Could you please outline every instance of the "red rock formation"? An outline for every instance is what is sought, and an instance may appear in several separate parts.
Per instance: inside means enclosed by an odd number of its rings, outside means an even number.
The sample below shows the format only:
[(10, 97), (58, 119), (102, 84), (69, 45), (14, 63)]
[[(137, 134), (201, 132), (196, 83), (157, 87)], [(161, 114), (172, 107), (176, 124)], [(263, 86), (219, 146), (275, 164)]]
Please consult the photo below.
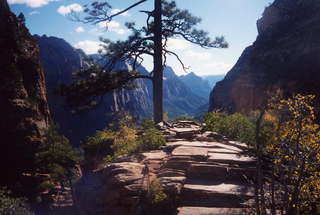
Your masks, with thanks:
[[(156, 150), (130, 156), (126, 156), (116, 159), (115, 163), (111, 163), (99, 170), (84, 175), (76, 184), (74, 188), (76, 210), (75, 214), (86, 215), (101, 215), (105, 214), (112, 215), (142, 215), (146, 214), (159, 215), (199, 215), (210, 214), (215, 215), (248, 214), (252, 205), (250, 205), (254, 197), (252, 184), (248, 183), (255, 177), (255, 159), (242, 154), (248, 149), (246, 144), (228, 140), (227, 138), (211, 132), (201, 133), (201, 126), (189, 121), (178, 121), (180, 122), (159, 125), (167, 140), (166, 146), (161, 150)], [(156, 204), (150, 204), (155, 196), (147, 194), (161, 194), (160, 190), (151, 185), (157, 180), (166, 196)]]
[(49, 124), (49, 111), (47, 103), (44, 76), (39, 60), (39, 50), (33, 38), (29, 33), (27, 28), (22, 24), (10, 10), (6, 0), (1, 0), (0, 3), (0, 96), (0, 131), (1, 135), (0, 146), (0, 167), (2, 174), (0, 181), (0, 185), (3, 184), (7, 185), (16, 183), (22, 175), (32, 169), (35, 150), (38, 144), (43, 141), (43, 136)]
[(320, 30), (319, 26), (320, 16), (319, 12), (320, 6), (320, 1), (282, 0), (277, 0), (266, 9), (262, 18), (258, 20), (257, 25), (259, 34), (254, 44), (246, 49), (236, 64), (228, 74), (225, 79), (216, 85), (211, 94), (209, 111), (216, 109), (222, 109), (229, 112), (239, 112), (246, 113), (259, 108), (265, 103), (269, 95), (280, 89), (285, 96), (290, 96), (295, 93), (312, 94), (320, 95), (320, 60)]

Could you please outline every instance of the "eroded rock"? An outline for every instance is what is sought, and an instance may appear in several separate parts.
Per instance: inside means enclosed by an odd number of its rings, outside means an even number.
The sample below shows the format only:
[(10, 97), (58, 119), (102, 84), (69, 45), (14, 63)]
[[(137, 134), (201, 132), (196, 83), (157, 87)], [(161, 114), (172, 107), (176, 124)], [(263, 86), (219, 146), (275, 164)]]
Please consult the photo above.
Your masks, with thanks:
[[(223, 142), (217, 142), (212, 139), (201, 141), (197, 137), (208, 137), (214, 134), (210, 132), (201, 134), (199, 125), (185, 121), (162, 128), (163, 134), (168, 130), (175, 133), (172, 138), (180, 138), (176, 141), (167, 143), (163, 150), (149, 151), (133, 157), (140, 158), (129, 162), (122, 162), (108, 165), (105, 169), (82, 178), (77, 187), (77, 204), (79, 209), (86, 212), (81, 215), (108, 214), (146, 214), (146, 210), (142, 212), (144, 195), (147, 191), (151, 181), (157, 179), (160, 183), (167, 197), (158, 213), (153, 211), (152, 214), (204, 215), (208, 214), (231, 215), (241, 214), (250, 206), (250, 202), (253, 198), (252, 181), (255, 174), (255, 159), (241, 155), (247, 146), (241, 143), (227, 140), (223, 137)], [(181, 139), (180, 131), (190, 131), (195, 134), (192, 140), (187, 137)], [(96, 211), (90, 213), (87, 211)]]

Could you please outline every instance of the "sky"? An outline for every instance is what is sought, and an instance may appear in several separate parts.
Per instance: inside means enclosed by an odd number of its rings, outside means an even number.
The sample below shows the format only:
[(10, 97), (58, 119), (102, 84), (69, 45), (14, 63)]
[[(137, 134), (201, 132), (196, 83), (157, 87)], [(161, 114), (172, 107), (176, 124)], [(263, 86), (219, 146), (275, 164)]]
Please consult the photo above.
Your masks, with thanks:
[[(187, 9), (195, 16), (202, 18), (202, 22), (198, 26), (198, 28), (207, 31), (212, 39), (216, 36), (224, 36), (229, 44), (229, 48), (225, 49), (204, 49), (185, 41), (180, 38), (174, 38), (169, 41), (169, 49), (175, 51), (189, 69), (185, 72), (179, 63), (173, 56), (169, 57), (167, 64), (172, 67), (178, 75), (184, 75), (189, 72), (193, 72), (200, 76), (207, 75), (216, 75), (225, 74), (234, 66), (244, 49), (255, 41), (257, 34), (256, 22), (261, 16), (266, 6), (270, 4), (273, 0), (176, 0), (177, 6), (182, 9)], [(138, 11), (141, 10), (151, 9), (153, 0), (149, 0), (145, 3), (127, 13), (117, 17), (108, 24), (108, 29), (107, 31), (104, 23), (96, 25), (79, 23), (71, 20), (69, 15), (71, 11), (82, 13), (83, 5), (90, 3), (93, 0), (8, 0), (12, 11), (17, 14), (23, 12), (26, 18), (26, 24), (32, 34), (53, 36), (65, 39), (69, 43), (76, 48), (81, 48), (88, 54), (96, 53), (99, 48), (99, 37), (107, 38), (114, 41), (126, 39), (130, 33), (125, 27), (124, 23), (130, 21), (134, 21), (141, 26), (145, 21), (146, 15)], [(109, 13), (114, 13), (129, 6), (138, 0), (107, 0), (113, 6)], [(150, 72), (152, 69), (152, 59), (147, 57), (143, 64)]]

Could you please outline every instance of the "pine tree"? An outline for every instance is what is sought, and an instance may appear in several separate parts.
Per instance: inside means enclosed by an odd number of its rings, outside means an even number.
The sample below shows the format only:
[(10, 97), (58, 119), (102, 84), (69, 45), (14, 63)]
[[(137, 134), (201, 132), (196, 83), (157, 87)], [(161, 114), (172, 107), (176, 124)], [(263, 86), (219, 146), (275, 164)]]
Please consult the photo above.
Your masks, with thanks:
[[(157, 123), (163, 121), (163, 69), (168, 55), (175, 56), (185, 70), (186, 68), (182, 61), (176, 53), (168, 49), (167, 43), (169, 38), (182, 38), (192, 43), (200, 46), (204, 48), (227, 48), (228, 44), (223, 37), (216, 37), (213, 41), (208, 37), (208, 33), (194, 27), (201, 22), (201, 19), (192, 15), (188, 11), (177, 8), (175, 1), (159, 0), (154, 0), (154, 11), (139, 11), (146, 14), (146, 25), (141, 28), (137, 28), (135, 23), (126, 23), (126, 26), (132, 33), (127, 40), (114, 42), (107, 39), (102, 39), (104, 49), (101, 53), (108, 61), (106, 65), (101, 67), (95, 65), (78, 73), (76, 82), (69, 86), (63, 87), (62, 94), (66, 97), (69, 104), (74, 107), (88, 107), (93, 104), (96, 104), (98, 98), (103, 96), (105, 93), (115, 89), (129, 87), (134, 79), (143, 78), (150, 79), (153, 84), (154, 122)], [(111, 5), (107, 2), (94, 2), (89, 5), (85, 5), (84, 12), (88, 15), (84, 18), (74, 15), (73, 17), (78, 21), (94, 24), (105, 23), (107, 28), (109, 22), (115, 17), (120, 15), (142, 4), (151, 0), (140, 0), (121, 11), (115, 14), (110, 14)], [(137, 72), (137, 68), (142, 64), (144, 54), (153, 57), (153, 70), (150, 75), (142, 75)], [(118, 61), (126, 61), (131, 64), (132, 70), (128, 71), (122, 70), (114, 72), (114, 68)]]

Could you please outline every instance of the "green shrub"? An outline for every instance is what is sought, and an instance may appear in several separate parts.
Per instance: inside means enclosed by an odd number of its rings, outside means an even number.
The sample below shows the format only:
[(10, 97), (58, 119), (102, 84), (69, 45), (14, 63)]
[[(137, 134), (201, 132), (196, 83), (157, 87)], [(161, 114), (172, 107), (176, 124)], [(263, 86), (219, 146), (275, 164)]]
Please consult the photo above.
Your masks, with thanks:
[(20, 198), (14, 197), (12, 196), (12, 192), (10, 191), (6, 188), (0, 188), (0, 214), (3, 215), (29, 215), (33, 214), (30, 210), (25, 198)]
[(155, 180), (152, 180), (148, 188), (147, 197), (147, 199), (151, 205), (157, 205), (163, 202), (167, 197), (161, 184), (159, 180), (157, 179), (153, 179)]
[(162, 146), (164, 146), (166, 142), (164, 138), (161, 134), (160, 131), (154, 128), (149, 128), (151, 129), (147, 129), (144, 134), (140, 137), (138, 138), (139, 146), (139, 152), (147, 151), (150, 150), (154, 150), (158, 149)]
[(49, 129), (46, 136), (46, 143), (40, 144), (38, 150), (36, 154), (36, 161), (37, 173), (50, 174), (51, 178), (57, 181), (63, 182), (66, 180), (68, 183), (70, 180), (73, 176), (73, 171), (80, 162), (82, 158), (77, 150), (73, 148), (66, 137), (62, 136), (58, 133), (58, 126), (53, 124), (52, 124)]
[(248, 118), (238, 113), (232, 114), (233, 115), (229, 115), (222, 113), (208, 113), (204, 118), (206, 124), (204, 129), (208, 131), (213, 131), (226, 136), (237, 140), (243, 142), (250, 144), (254, 144), (255, 140), (255, 124), (251, 122)]
[(151, 119), (145, 118), (147, 119), (143, 119), (141, 123), (141, 128), (142, 130), (146, 130), (151, 128), (155, 128), (155, 124), (153, 120)]
[(138, 131), (133, 126), (133, 128), (123, 124), (116, 130), (111, 130), (107, 129), (102, 131), (97, 131), (94, 137), (89, 137), (86, 142), (82, 147), (84, 149), (85, 153), (86, 162), (95, 166), (99, 165), (99, 163), (108, 162), (112, 162), (116, 158), (125, 155), (130, 155), (150, 150), (154, 150), (158, 149), (166, 143), (164, 138), (161, 134), (160, 131), (155, 128), (153, 122), (149, 120), (145, 120), (141, 125), (142, 129), (147, 129), (141, 131), (142, 135), (138, 135)]

